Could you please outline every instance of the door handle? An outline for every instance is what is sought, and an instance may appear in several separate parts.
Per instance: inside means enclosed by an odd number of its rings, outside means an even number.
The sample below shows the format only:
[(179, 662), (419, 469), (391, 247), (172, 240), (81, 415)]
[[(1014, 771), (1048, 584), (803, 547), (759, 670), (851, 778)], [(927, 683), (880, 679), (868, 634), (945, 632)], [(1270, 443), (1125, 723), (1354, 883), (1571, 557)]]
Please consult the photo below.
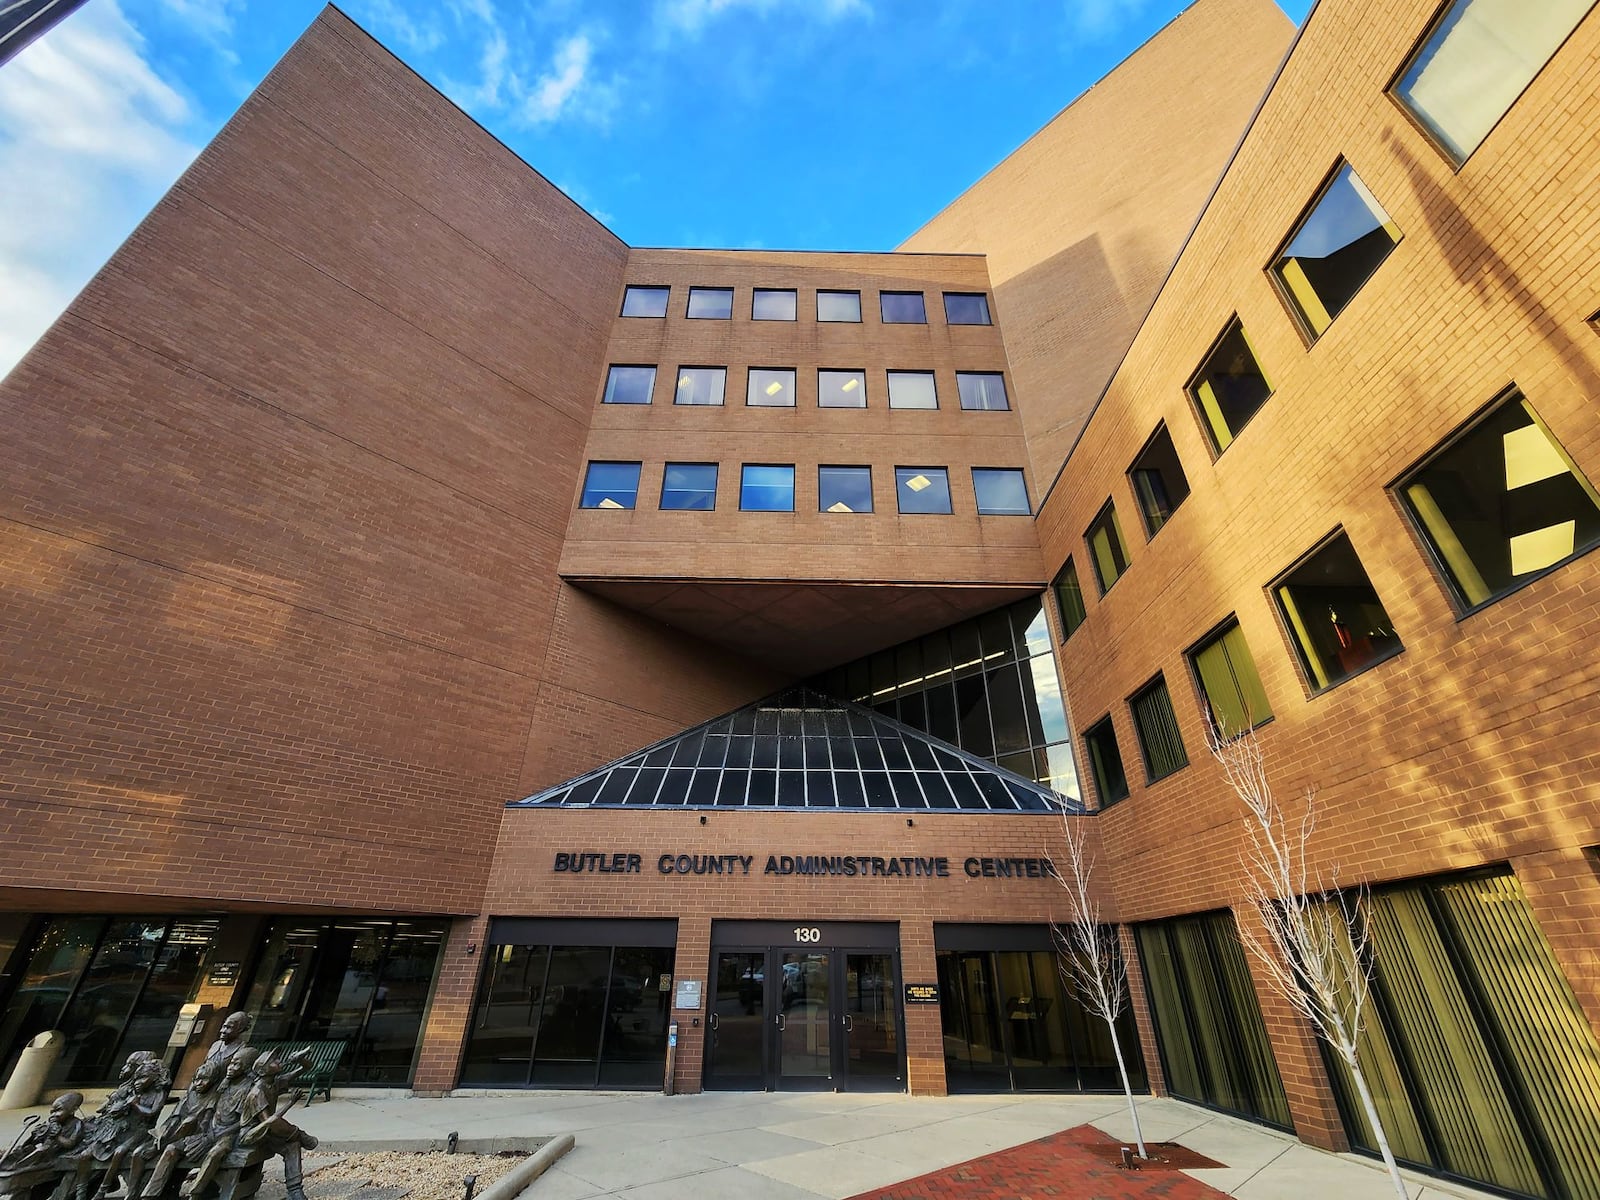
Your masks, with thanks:
[(713, 1032), (718, 1031), (719, 1027), (718, 1015), (713, 1011), (708, 1017), (708, 1023), (709, 1029)]
[(847, 1013), (842, 1015), (841, 1018), (844, 1030), (848, 1034), (853, 1032), (853, 1021), (851, 1015)]
[(780, 1033), (786, 1031), (786, 1020), (785, 1015), (780, 1013), (775, 1015), (774, 1020), (777, 1029)]

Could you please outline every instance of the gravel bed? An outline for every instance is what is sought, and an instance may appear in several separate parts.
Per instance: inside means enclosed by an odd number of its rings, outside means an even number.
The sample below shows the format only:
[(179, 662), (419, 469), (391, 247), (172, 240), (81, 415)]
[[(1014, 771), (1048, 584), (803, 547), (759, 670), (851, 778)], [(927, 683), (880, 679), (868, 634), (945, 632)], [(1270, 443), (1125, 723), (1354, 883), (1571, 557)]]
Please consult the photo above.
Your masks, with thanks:
[[(463, 1200), (465, 1176), (477, 1175), (475, 1194), (480, 1194), (528, 1156), (522, 1152), (509, 1152), (497, 1155), (447, 1154), (440, 1152), (386, 1151), (335, 1155), (312, 1153), (304, 1155), (305, 1186), (310, 1200), (380, 1200)], [(272, 1173), (276, 1178), (264, 1179), (260, 1196), (263, 1200), (282, 1195), (281, 1170)]]

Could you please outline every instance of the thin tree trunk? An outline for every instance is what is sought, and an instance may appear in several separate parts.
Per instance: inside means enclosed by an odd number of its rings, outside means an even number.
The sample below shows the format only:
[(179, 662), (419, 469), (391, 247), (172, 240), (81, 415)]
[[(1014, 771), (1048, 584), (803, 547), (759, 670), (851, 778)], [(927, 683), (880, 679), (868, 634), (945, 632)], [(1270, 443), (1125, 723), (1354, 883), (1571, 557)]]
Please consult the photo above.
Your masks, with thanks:
[(1114, 1022), (1108, 1020), (1107, 1022), (1119, 1071), (1133, 1126), (1135, 1139), (1140, 1157), (1145, 1160), (1150, 1157), (1142, 1133), (1142, 1129), (1118, 1037)]
[(1399, 1200), (1409, 1200), (1407, 1189), (1391, 1149), (1382, 1123), (1361, 1068), (1355, 1055), (1351, 1054), (1347, 1061), (1366, 1116), (1395, 1189)]

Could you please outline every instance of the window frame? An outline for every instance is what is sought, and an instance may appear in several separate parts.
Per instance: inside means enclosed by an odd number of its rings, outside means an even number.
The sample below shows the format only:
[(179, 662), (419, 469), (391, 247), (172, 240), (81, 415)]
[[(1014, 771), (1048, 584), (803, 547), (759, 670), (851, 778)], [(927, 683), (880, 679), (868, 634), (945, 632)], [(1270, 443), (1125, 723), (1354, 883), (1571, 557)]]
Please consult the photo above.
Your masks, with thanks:
[[(1131, 569), (1132, 559), (1115, 512), (1114, 497), (1108, 497), (1084, 532), (1083, 539), (1089, 560), (1092, 566), (1100, 596), (1104, 597)], [(1112, 523), (1111, 528), (1116, 532), (1124, 563), (1116, 577), (1108, 584), (1104, 581), (1101, 571), (1099, 561), (1094, 552), (1092, 533), (1108, 513)]]
[[(1052, 578), (1050, 588), (1055, 600), (1058, 618), (1062, 632), (1060, 644), (1065, 644), (1070, 638), (1087, 620), (1088, 614), (1083, 592), (1076, 568), (1073, 556), (1069, 554), (1062, 566)], [(1068, 622), (1065, 606), (1061, 602), (1060, 583), (1070, 571), (1078, 601), (1079, 619), (1075, 622)]]
[[(1184, 386), (1193, 414), (1200, 425), (1213, 462), (1217, 461), (1239, 438), (1273, 397), (1276, 390), (1256, 353), (1254, 345), (1244, 328), (1241, 317), (1236, 311), (1224, 324), (1221, 330), (1211, 341)], [(1218, 448), (1216, 437), (1197, 391), (1198, 385), (1207, 375), (1207, 368), (1213, 358), (1236, 327), (1267, 387), (1267, 394), (1236, 431), (1231, 429), (1228, 444)]]
[[(788, 322), (792, 323), (798, 321), (798, 289), (791, 287), (787, 288), (767, 287), (753, 287), (751, 295), (751, 322)], [(761, 294), (788, 294), (793, 300), (794, 314), (788, 317), (765, 317), (757, 316), (755, 311), (757, 299)]]
[[(731, 320), (736, 297), (736, 287), (724, 285), (690, 285), (686, 299), (685, 318), (699, 320)], [(696, 315), (691, 311), (694, 305), (696, 293), (709, 293), (712, 292), (728, 292), (728, 312), (726, 316), (712, 316)]]
[[(601, 404), (622, 407), (652, 407), (659, 376), (659, 364), (629, 363), (610, 363), (602, 389)], [(613, 373), (619, 370), (649, 370), (651, 374), (647, 397), (643, 402), (613, 400), (609, 398), (613, 391)]]
[[(845, 289), (819, 288), (816, 292), (816, 323), (860, 324), (864, 321), (861, 301), (861, 291), (857, 289)], [(831, 296), (854, 296), (856, 313), (853, 319), (844, 319), (821, 316), (821, 299), (824, 295)]]
[[(619, 319), (634, 319), (665, 320), (670, 307), (671, 285), (635, 284), (624, 284), (624, 293), (618, 315)], [(662, 305), (662, 312), (658, 315), (631, 314), (626, 311), (628, 303), (629, 294), (635, 291), (660, 291), (666, 293)]]
[[(797, 472), (796, 465), (792, 463), (756, 462), (742, 462), (741, 466), (738, 511), (749, 513), (776, 514), (792, 514), (796, 512), (797, 494)], [(747, 488), (746, 473), (751, 467), (760, 468), (774, 468), (787, 469), (789, 473), (790, 485), (789, 507), (785, 509), (769, 508), (748, 508), (745, 503), (745, 496)]]
[[(975, 326), (980, 327), (993, 325), (992, 306), (989, 301), (989, 293), (981, 291), (958, 291), (954, 292), (942, 292), (946, 325)], [(950, 314), (949, 301), (952, 297), (969, 299), (976, 298), (983, 301), (985, 319), (981, 321), (963, 321), (953, 320)]]
[[(948, 466), (901, 465), (897, 464), (893, 468), (895, 472), (895, 488), (897, 507), (897, 515), (907, 515), (916, 517), (953, 515), (954, 498), (950, 488)], [(944, 510), (932, 512), (908, 512), (902, 507), (900, 494), (901, 484), (900, 473), (904, 471), (926, 475), (936, 472), (943, 475), (945, 484), (945, 492), (949, 506)]]
[[(1159, 533), (1169, 525), (1183, 505), (1192, 494), (1192, 489), (1166, 422), (1163, 418), (1158, 423), (1125, 472), (1142, 524), (1146, 531), (1147, 545)], [(1151, 527), (1151, 517), (1135, 476), (1140, 469), (1138, 465), (1164, 433), (1185, 487), (1182, 497), (1173, 503), (1165, 519), (1158, 525)]]
[[(639, 493), (643, 482), (641, 460), (624, 460), (602, 459), (586, 461), (584, 473), (580, 483), (577, 507), (581, 510), (617, 512), (622, 511), (633, 511), (637, 509)], [(589, 490), (589, 478), (591, 470), (596, 466), (631, 466), (635, 468), (636, 474), (633, 491), (633, 503), (629, 505), (617, 505), (608, 509), (603, 503), (589, 504), (583, 502)]]
[[(1006, 381), (1005, 371), (956, 371), (958, 403), (960, 411), (971, 412), (1011, 412), (1009, 386)], [(1002, 396), (1006, 402), (1001, 408), (981, 407), (969, 407), (965, 402), (965, 396), (961, 386), (962, 378), (998, 379)]]
[[(670, 460), (664, 461), (660, 495), (658, 502), (658, 511), (708, 512), (717, 510), (720, 487), (720, 466), (719, 462), (695, 461), (677, 461)], [(673, 467), (698, 467), (709, 468), (712, 473), (712, 481), (710, 490), (712, 503), (708, 508), (693, 508), (676, 505), (670, 506), (666, 503), (667, 485), (667, 471)]]
[[(1121, 753), (1112, 714), (1108, 711), (1099, 719), (1089, 725), (1082, 733), (1084, 752), (1090, 767), (1090, 775), (1099, 804), (1097, 811), (1103, 811), (1129, 798), (1131, 791), (1125, 760)], [(1102, 731), (1109, 733), (1112, 747), (1116, 753), (1122, 784), (1121, 795), (1109, 796), (1102, 780), (1100, 763), (1094, 749), (1096, 736)]]
[[(926, 294), (923, 290), (880, 289), (878, 294), (880, 299), (880, 325), (928, 325)], [(915, 295), (921, 303), (922, 315), (920, 320), (892, 320), (888, 318), (883, 304), (886, 297), (906, 297)]]
[[(873, 515), (876, 511), (876, 501), (871, 464), (853, 464), (819, 463), (817, 468), (818, 474), (818, 512), (831, 516)], [(842, 471), (861, 471), (866, 473), (869, 503), (873, 506), (864, 510), (851, 510), (846, 513), (837, 513), (823, 504), (822, 472), (827, 470)]]
[[(1241, 638), (1245, 637), (1236, 611), (1231, 613), (1215, 624), (1185, 649), (1184, 655), (1202, 714), (1206, 718), (1207, 738), (1220, 736), (1222, 731), (1217, 730), (1215, 711), (1205, 687), (1197, 661), (1198, 654), (1220, 640), (1233, 628), (1239, 629)], [(1249, 650), (1249, 641), (1245, 639), (1246, 650), (1250, 652), (1251, 664), (1270, 712), (1263, 718), (1254, 720), (1248, 729), (1230, 731), (1225, 740), (1230, 741), (1261, 728), (1275, 720), (1275, 714), (1258, 666), (1254, 663), (1254, 652)]]
[[(1163, 671), (1158, 670), (1155, 675), (1126, 697), (1125, 701), (1140, 753), (1142, 766), (1145, 774), (1144, 786), (1149, 787), (1159, 782), (1172, 777), (1191, 765), (1187, 747), (1182, 737), (1170, 688), (1166, 683)], [(1166, 693), (1168, 711), (1172, 717), (1172, 730), (1177, 742), (1177, 747), (1183, 761), (1164, 773), (1158, 775), (1153, 772), (1144, 730), (1140, 722), (1136, 702), (1154, 691), (1158, 686)]]
[[(979, 516), (1006, 517), (1034, 517), (1035, 511), (1032, 507), (1033, 499), (1027, 482), (1026, 471), (1021, 467), (1005, 467), (971, 466), (971, 472), (976, 508)], [(1024, 512), (1000, 511), (986, 511), (983, 505), (982, 495), (978, 485), (979, 473), (992, 474), (1014, 474), (1021, 480), (1023, 492), (1029, 508)]]
[[(1406, 648), (1399, 634), (1395, 633), (1396, 644), (1349, 673), (1321, 686), (1315, 682), (1315, 672), (1308, 660), (1308, 653), (1295, 630), (1295, 623), (1285, 609), (1279, 589), (1286, 585), (1287, 580), (1341, 538), (1350, 543), (1351, 551), (1376, 596), (1377, 592), (1346, 528), (1340, 524), (1328, 532), (1272, 579), (1266, 586), (1265, 590), (1283, 634), (1291, 649), (1291, 655), (1310, 699), (1325, 694), (1404, 652)], [(1378, 596), (1379, 605), (1388, 617), (1387, 607)]]

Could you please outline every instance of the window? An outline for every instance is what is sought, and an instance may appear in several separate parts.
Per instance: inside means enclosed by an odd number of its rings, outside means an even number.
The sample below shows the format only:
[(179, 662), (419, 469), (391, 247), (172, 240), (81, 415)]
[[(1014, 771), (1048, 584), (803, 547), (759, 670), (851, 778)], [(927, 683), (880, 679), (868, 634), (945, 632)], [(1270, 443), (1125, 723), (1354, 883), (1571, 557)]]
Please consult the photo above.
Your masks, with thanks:
[(1272, 585), (1272, 591), (1312, 689), (1320, 691), (1347, 679), (1370, 665), (1399, 652), (1403, 648), (1388, 615), (1371, 584), (1347, 536), (1342, 531), (1330, 538)]
[(927, 324), (924, 297), (921, 292), (886, 292), (880, 292), (880, 305), (882, 323), (908, 323)]
[(1170, 775), (1189, 764), (1164, 678), (1160, 674), (1130, 699), (1129, 705), (1144, 762), (1148, 784)]
[(1063, 640), (1069, 638), (1086, 619), (1086, 611), (1078, 577), (1073, 559), (1069, 557), (1051, 584), (1055, 594), (1063, 633)]
[(1239, 320), (1236, 316), (1230, 322), (1186, 388), (1203, 418), (1202, 422), (1216, 454), (1223, 452), (1274, 391), (1259, 365)]
[(1149, 537), (1153, 537), (1164, 525), (1189, 494), (1190, 489), (1167, 428), (1163, 423), (1158, 427), (1128, 472), (1131, 484)]
[(634, 509), (636, 501), (641, 467), (639, 462), (590, 462), (588, 466), (580, 503), (581, 508), (620, 509)]
[(679, 369), (673, 403), (681, 405), (708, 406), (721, 406), (724, 402), (726, 378), (726, 368), (686, 366)]
[(795, 469), (792, 465), (745, 464), (742, 469), (740, 507), (744, 511), (792, 512), (794, 507)]
[(833, 513), (869, 513), (874, 512), (870, 466), (819, 466), (819, 511)]
[(862, 320), (861, 312), (860, 293), (855, 291), (818, 290), (817, 295), (817, 321), (822, 322), (835, 322), (858, 323)]
[(649, 286), (630, 285), (625, 288), (621, 315), (625, 317), (664, 318), (666, 313), (670, 291), (668, 286)]
[(1085, 538), (1095, 570), (1100, 592), (1103, 596), (1126, 570), (1129, 564), (1128, 554), (1113, 503), (1108, 500), (1086, 533)]
[(947, 469), (942, 467), (896, 467), (896, 482), (899, 513), (905, 514), (950, 514), (952, 510)]
[(961, 409), (971, 411), (1002, 411), (1010, 409), (1003, 376), (999, 373), (958, 372), (956, 376)]
[(983, 468), (973, 467), (972, 472), (977, 509), (980, 515), (1031, 515), (1031, 507), (1023, 470), (1019, 468)]
[(697, 319), (731, 319), (733, 296), (733, 288), (691, 287), (689, 293), (687, 317)]
[(1225, 738), (1236, 736), (1271, 719), (1272, 713), (1248, 647), (1236, 619), (1230, 618), (1220, 629), (1189, 651), (1188, 657), (1207, 705), (1212, 728), (1217, 736)]
[(1528, 6), (1500, 0), (1454, 0), (1392, 84), (1392, 93), (1425, 127), (1458, 166), (1477, 148), (1593, 5), (1594, 0), (1544, 0)]
[(1102, 809), (1128, 797), (1129, 789), (1111, 719), (1108, 715), (1089, 729), (1084, 736), (1093, 776)]
[(715, 508), (718, 473), (718, 465), (714, 463), (669, 463), (665, 465), (660, 504), (662, 510), (710, 510)]
[(797, 292), (792, 289), (773, 289), (755, 288), (753, 292), (752, 305), (752, 319), (759, 321), (795, 321), (797, 317)]
[(866, 408), (865, 375), (863, 371), (818, 369), (818, 407), (835, 408)]
[(890, 407), (898, 409), (936, 409), (938, 405), (934, 372), (928, 371), (887, 371), (887, 377)]
[(1336, 170), (1272, 264), (1269, 272), (1309, 336), (1315, 339), (1329, 326), (1400, 240), (1399, 230), (1349, 165), (1344, 162)]
[(947, 324), (955, 325), (991, 325), (991, 320), (987, 296), (982, 293), (947, 293), (943, 297)]
[(747, 405), (752, 406), (795, 407), (795, 373), (793, 369), (753, 368), (748, 372)]
[(1396, 487), (1405, 507), (1440, 564), (1458, 602), (1468, 610), (1483, 605), (1600, 542), (1600, 497), (1519, 392), (1513, 391), (1483, 418), (1402, 479)]
[(655, 366), (612, 365), (609, 370), (602, 403), (647, 405), (651, 403), (656, 371)]

